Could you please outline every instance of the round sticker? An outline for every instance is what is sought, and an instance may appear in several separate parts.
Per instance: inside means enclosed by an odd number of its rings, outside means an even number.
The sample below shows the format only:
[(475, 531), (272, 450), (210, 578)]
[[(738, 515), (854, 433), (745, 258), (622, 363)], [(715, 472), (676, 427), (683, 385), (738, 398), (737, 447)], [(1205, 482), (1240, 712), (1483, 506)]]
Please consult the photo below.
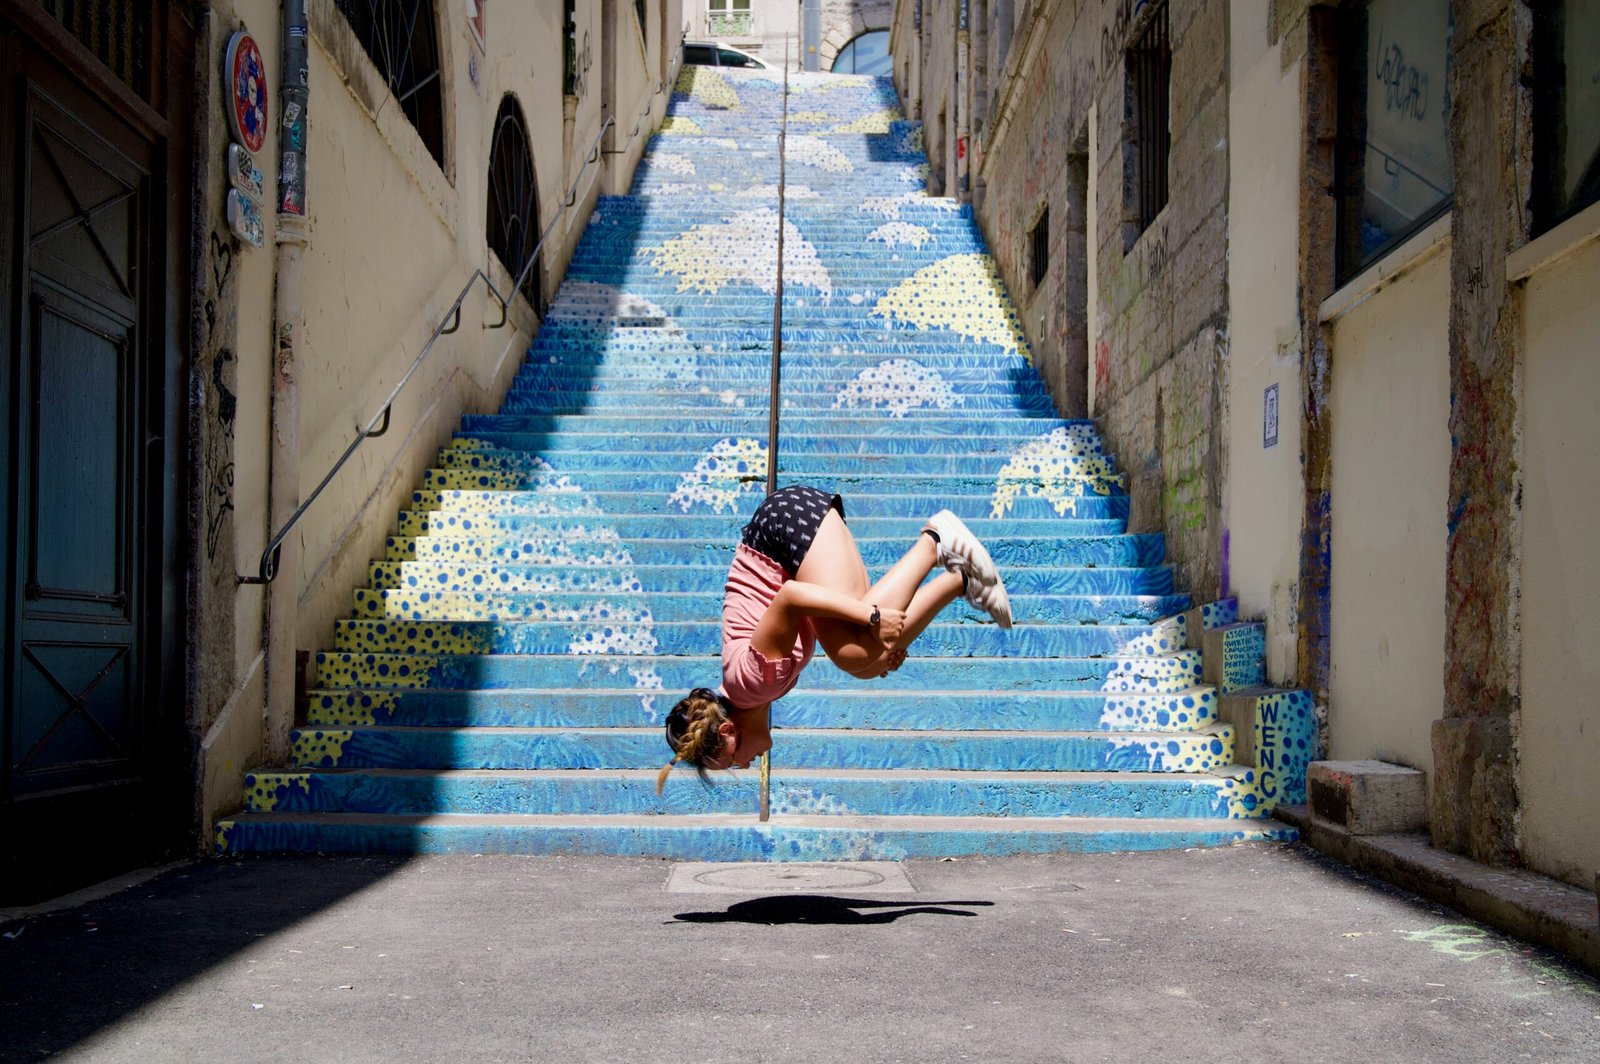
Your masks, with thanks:
[(234, 136), (252, 154), (260, 151), (264, 144), (268, 126), (268, 92), (265, 66), (259, 47), (249, 34), (240, 29), (230, 38), (225, 57), (225, 72), (229, 85), (228, 115)]

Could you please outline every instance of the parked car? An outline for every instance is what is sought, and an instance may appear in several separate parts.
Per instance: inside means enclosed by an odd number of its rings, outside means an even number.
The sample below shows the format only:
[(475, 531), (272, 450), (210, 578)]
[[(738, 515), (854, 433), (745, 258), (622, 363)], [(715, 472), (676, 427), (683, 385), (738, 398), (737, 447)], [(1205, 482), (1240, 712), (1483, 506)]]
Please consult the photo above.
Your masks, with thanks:
[(712, 42), (684, 42), (684, 64), (770, 70), (774, 68), (757, 57), (736, 49)]

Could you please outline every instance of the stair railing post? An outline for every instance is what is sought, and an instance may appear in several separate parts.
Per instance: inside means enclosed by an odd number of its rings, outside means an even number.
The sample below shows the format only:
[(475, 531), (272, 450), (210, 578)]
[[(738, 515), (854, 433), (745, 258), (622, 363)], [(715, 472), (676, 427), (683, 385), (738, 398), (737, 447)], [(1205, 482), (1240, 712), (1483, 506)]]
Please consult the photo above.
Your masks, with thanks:
[[(779, 169), (777, 223), (777, 252), (769, 404), (767, 476), (767, 492), (769, 496), (777, 490), (780, 406), (779, 394), (781, 374), (785, 196), (786, 182), (786, 141), (789, 88), (789, 39), (786, 34), (781, 119), (778, 149)], [(759, 763), (760, 790), (759, 801), (759, 822), (766, 823), (770, 818), (770, 782), (771, 760), (769, 751), (762, 754)], [(767, 724), (769, 735), (771, 726), (771, 708), (769, 703)]]

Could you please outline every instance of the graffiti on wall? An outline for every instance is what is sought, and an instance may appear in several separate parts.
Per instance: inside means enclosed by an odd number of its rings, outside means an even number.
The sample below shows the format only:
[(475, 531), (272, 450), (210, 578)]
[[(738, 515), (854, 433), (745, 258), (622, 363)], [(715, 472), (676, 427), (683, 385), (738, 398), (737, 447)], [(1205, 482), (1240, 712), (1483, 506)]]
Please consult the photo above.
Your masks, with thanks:
[(205, 541), (207, 561), (215, 562), (234, 509), (234, 481), (233, 442), (237, 408), (237, 358), (225, 342), (233, 331), (234, 305), (228, 294), (234, 262), (234, 241), (222, 231), (214, 230), (208, 238), (205, 269), (206, 289), (203, 305), (204, 328), (201, 363), (210, 362), (204, 406), (203, 453), (202, 473), (203, 479)]

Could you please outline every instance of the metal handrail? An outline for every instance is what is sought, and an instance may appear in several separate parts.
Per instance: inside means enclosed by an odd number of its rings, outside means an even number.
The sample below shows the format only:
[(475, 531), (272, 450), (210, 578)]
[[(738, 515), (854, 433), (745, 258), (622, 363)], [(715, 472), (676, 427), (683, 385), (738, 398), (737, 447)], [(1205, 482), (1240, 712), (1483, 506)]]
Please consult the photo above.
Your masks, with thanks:
[(585, 173), (601, 156), (600, 144), (605, 134), (615, 123), (614, 116), (607, 115), (594, 140), (588, 154), (566, 197), (547, 226), (510, 287), (509, 294), (502, 293), (483, 269), (475, 269), (408, 369), (388, 395), (379, 411), (363, 425), (338, 459), (308, 496), (289, 517), (282, 528), (270, 539), (260, 558), (257, 576), (238, 575), (236, 579), (240, 585), (263, 585), (271, 583), (277, 575), (283, 543), (315, 501), (365, 441), (385, 434), (389, 430), (393, 403), (412, 379), (441, 336), (449, 335), (459, 330), (463, 303), (480, 279), (490, 294), (501, 306), (500, 320), (483, 328), (498, 329), (507, 325), (510, 304), (526, 280), (546, 240), (567, 210), (574, 205)]
[[(786, 143), (789, 96), (789, 38), (785, 35), (783, 99), (778, 150), (779, 165), (777, 225), (777, 251), (773, 329), (773, 343), (770, 378), (767, 474), (767, 495), (773, 494), (777, 488), (779, 440), (782, 325), (784, 246), (784, 226), (786, 202)], [(770, 790), (771, 760), (770, 750), (759, 757), (759, 821), (764, 823), (770, 820)], [(770, 733), (771, 709), (769, 704), (767, 724)]]

